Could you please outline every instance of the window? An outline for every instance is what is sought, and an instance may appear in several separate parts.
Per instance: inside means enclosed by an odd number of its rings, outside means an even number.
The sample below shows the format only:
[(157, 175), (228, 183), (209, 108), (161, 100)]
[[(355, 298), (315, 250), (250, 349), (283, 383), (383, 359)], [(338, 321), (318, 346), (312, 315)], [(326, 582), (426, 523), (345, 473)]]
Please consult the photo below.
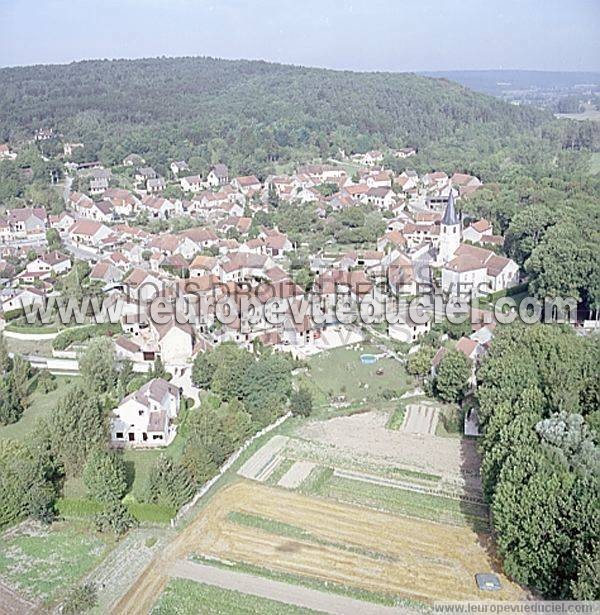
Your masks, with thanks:
[(124, 437), (124, 436), (123, 432), (116, 432), (115, 436), (117, 440), (118, 439), (123, 439)]

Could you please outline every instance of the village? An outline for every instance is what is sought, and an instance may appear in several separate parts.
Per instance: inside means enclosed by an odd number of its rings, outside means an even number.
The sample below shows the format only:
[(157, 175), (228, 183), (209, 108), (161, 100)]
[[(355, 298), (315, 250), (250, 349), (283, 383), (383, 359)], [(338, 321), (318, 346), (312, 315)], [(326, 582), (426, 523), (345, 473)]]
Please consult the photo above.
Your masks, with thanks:
[[(215, 164), (204, 176), (186, 174), (188, 167), (184, 160), (170, 163), (171, 177), (162, 177), (138, 155), (128, 155), (117, 170), (97, 164), (66, 162), (65, 210), (54, 216), (41, 207), (11, 209), (0, 221), (0, 260), (2, 328), (6, 337), (27, 338), (28, 328), (23, 311), (45, 306), (49, 299), (61, 296), (61, 279), (73, 275), (78, 263), (86, 263), (86, 285), (95, 288), (105, 303), (120, 308), (112, 337), (117, 361), (132, 361), (135, 371), (147, 372), (158, 357), (179, 387), (147, 386), (121, 402), (113, 422), (112, 441), (142, 446), (163, 446), (173, 440), (179, 393), (199, 398), (189, 378), (194, 357), (226, 341), (250, 350), (257, 344), (304, 359), (330, 349), (363, 341), (367, 329), (358, 322), (347, 325), (334, 318), (317, 324), (308, 316), (292, 317), (306, 292), (317, 294), (322, 307), (332, 306), (340, 294), (358, 302), (366, 297), (392, 300), (398, 310), (408, 298), (418, 296), (422, 284), (450, 299), (482, 297), (517, 287), (520, 281), (517, 263), (501, 254), (503, 238), (493, 234), (492, 225), (485, 219), (465, 221), (469, 198), (481, 185), (479, 178), (461, 173), (430, 172), (422, 176), (409, 169), (397, 174), (383, 166), (384, 154), (378, 150), (348, 157), (347, 163), (300, 165), (293, 174), (270, 176), (261, 181), (255, 175), (231, 177), (226, 163)], [(285, 232), (256, 222), (280, 202), (311, 209), (325, 221), (332, 212), (362, 208), (379, 213), (386, 227), (374, 245), (351, 249), (330, 245), (308, 254), (306, 244), (291, 241)], [(172, 303), (175, 297), (223, 297), (249, 297), (263, 306), (273, 300), (286, 300), (287, 313), (274, 324), (264, 317), (249, 319), (242, 313), (227, 325), (217, 321), (214, 311), (191, 323), (172, 316), (157, 323), (148, 313), (155, 300)], [(76, 372), (82, 340), (75, 336), (72, 343), (53, 351), (53, 357), (33, 357), (34, 364), (58, 374)], [(474, 325), (470, 334), (458, 340), (457, 347), (475, 365), (493, 337), (493, 323)], [(413, 345), (431, 329), (431, 319), (417, 323), (407, 318), (388, 326), (388, 338)], [(299, 250), (308, 255), (309, 285), (295, 282), (292, 262)], [(173, 220), (186, 220), (184, 230), (147, 231), (149, 221), (158, 221), (166, 229)], [(116, 186), (124, 169), (133, 182), (131, 189)], [(407, 147), (393, 152), (396, 158), (410, 158), (416, 150)], [(168, 185), (181, 193), (182, 199), (162, 195)], [(64, 144), (66, 157), (83, 144)], [(31, 330), (31, 335), (55, 332), (51, 327)], [(445, 349), (441, 348), (431, 364), (434, 371)], [(92, 317), (85, 324), (100, 325), (105, 321)], [(126, 413), (131, 428), (120, 426)], [(15, 156), (6, 145), (2, 155)], [(134, 402), (142, 411), (127, 410)]]

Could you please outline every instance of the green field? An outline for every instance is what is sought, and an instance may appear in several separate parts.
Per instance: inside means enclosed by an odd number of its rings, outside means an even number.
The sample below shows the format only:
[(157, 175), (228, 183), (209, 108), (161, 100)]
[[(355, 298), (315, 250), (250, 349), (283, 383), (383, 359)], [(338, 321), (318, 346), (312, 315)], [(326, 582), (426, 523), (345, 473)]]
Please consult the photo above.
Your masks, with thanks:
[(169, 583), (152, 611), (152, 615), (195, 615), (199, 613), (210, 615), (228, 615), (232, 614), (241, 615), (309, 615), (317, 612), (309, 609), (301, 608), (267, 599), (254, 596), (231, 590), (227, 590), (183, 579), (175, 579)]
[(469, 525), (481, 530), (488, 530), (487, 509), (483, 504), (473, 503), (436, 495), (370, 483), (336, 476), (331, 472), (322, 475), (321, 479), (302, 487), (307, 494), (327, 497), (341, 502), (363, 506), (396, 514), (457, 525)]
[(0, 426), (0, 439), (12, 439), (20, 441), (24, 441), (34, 430), (36, 422), (41, 418), (47, 417), (55, 407), (60, 397), (64, 394), (73, 378), (61, 376), (56, 378), (57, 389), (49, 393), (45, 393), (35, 390), (31, 396), (30, 405), (18, 422), (4, 426)]
[(48, 527), (27, 523), (0, 536), (0, 577), (18, 590), (27, 595), (47, 603), (57, 599), (71, 586), (83, 577), (101, 560), (111, 547), (110, 542), (104, 537), (89, 531), (79, 524), (67, 522), (60, 522)]
[[(354, 350), (349, 347), (341, 347), (318, 354), (309, 360), (310, 371), (304, 383), (313, 391), (316, 404), (326, 404), (335, 396), (345, 396), (349, 403), (360, 403), (364, 398), (369, 402), (384, 400), (388, 396), (399, 396), (410, 387), (411, 379), (401, 364), (392, 358), (384, 358), (371, 365), (363, 365), (360, 361), (360, 355), (366, 353), (379, 354), (379, 350), (365, 343), (360, 350)], [(379, 375), (375, 372), (383, 369), (383, 374)]]

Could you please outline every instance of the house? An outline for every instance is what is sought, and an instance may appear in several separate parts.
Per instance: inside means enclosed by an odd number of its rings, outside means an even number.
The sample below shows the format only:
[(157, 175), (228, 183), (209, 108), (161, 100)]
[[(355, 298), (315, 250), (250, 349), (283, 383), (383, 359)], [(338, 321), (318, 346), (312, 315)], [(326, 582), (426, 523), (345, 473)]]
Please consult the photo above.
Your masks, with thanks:
[(108, 201), (102, 201), (96, 202), (92, 201), (88, 206), (80, 210), (81, 215), (90, 219), (103, 222), (111, 222), (114, 218), (113, 205)]
[(82, 219), (75, 222), (68, 232), (70, 239), (75, 243), (81, 243), (93, 246), (99, 246), (105, 240), (112, 235), (111, 229), (100, 222), (86, 219)]
[(1, 306), (3, 314), (15, 310), (20, 310), (27, 307), (34, 306), (41, 306), (44, 302), (45, 293), (37, 288), (32, 287), (29, 287), (18, 290), (15, 294), (8, 298), (3, 300)]
[(179, 388), (160, 378), (154, 378), (134, 392), (123, 399), (117, 408), (113, 410), (111, 421), (111, 439), (113, 444), (119, 444), (144, 447), (167, 446), (172, 442), (176, 434), (175, 420), (179, 410), (181, 396)]
[(492, 225), (487, 219), (482, 219), (473, 223), (463, 230), (463, 239), (476, 243), (480, 243), (484, 235), (492, 235), (493, 233)]
[(204, 187), (204, 183), (200, 175), (190, 176), (184, 177), (180, 179), (180, 184), (183, 191), (188, 192), (192, 192), (197, 193), (202, 191)]
[(73, 225), (76, 222), (77, 218), (67, 211), (63, 211), (58, 215), (51, 215), (49, 218), (49, 223), (51, 228), (55, 228), (60, 232), (65, 232), (69, 230)]
[(180, 201), (172, 201), (163, 197), (147, 195), (142, 200), (141, 205), (141, 209), (147, 212), (150, 218), (167, 219), (171, 217), (175, 214), (182, 214), (182, 205)]
[(209, 248), (218, 244), (219, 240), (218, 236), (211, 229), (200, 227), (195, 227), (178, 233), (179, 236), (187, 237), (189, 239), (196, 245), (199, 251)]
[(146, 185), (146, 189), (148, 193), (155, 193), (163, 191), (166, 187), (166, 183), (163, 177), (157, 177), (155, 178), (151, 178), (147, 180)]
[(124, 158), (122, 162), (123, 166), (133, 167), (137, 167), (141, 166), (145, 164), (145, 159), (140, 156), (136, 154), (130, 154)]
[(108, 260), (102, 260), (95, 264), (90, 273), (90, 280), (95, 281), (100, 281), (106, 283), (114, 283), (120, 281), (123, 277), (123, 272)]
[(177, 177), (180, 173), (185, 171), (189, 171), (189, 167), (187, 163), (184, 161), (175, 161), (170, 164), (170, 168), (173, 174), (173, 175)]
[(207, 256), (199, 255), (190, 263), (190, 277), (201, 276), (209, 274), (219, 275), (219, 261), (213, 256)]
[(130, 339), (120, 335), (115, 341), (115, 355), (118, 360), (127, 360), (139, 362), (144, 361), (143, 353), (140, 345)]
[(383, 161), (384, 157), (383, 153), (378, 150), (373, 150), (366, 153), (362, 158), (362, 164), (369, 166), (376, 166), (374, 165)]
[(149, 179), (155, 179), (158, 177), (158, 173), (151, 167), (140, 167), (136, 169), (134, 179), (135, 177), (136, 182), (145, 184)]
[(410, 147), (406, 147), (408, 148), (402, 148), (394, 152), (394, 156), (398, 158), (403, 159), (413, 156), (417, 153), (415, 149)]
[(102, 194), (107, 190), (109, 186), (109, 181), (105, 176), (100, 178), (92, 178), (90, 181), (90, 194), (94, 195), (98, 195)]
[(79, 142), (75, 142), (73, 143), (63, 143), (63, 150), (64, 156), (69, 157), (73, 155), (74, 150), (79, 149), (84, 147), (84, 144)]
[(186, 322), (177, 322), (184, 319), (172, 318), (163, 324), (151, 320), (151, 327), (157, 339), (160, 350), (160, 355), (165, 364), (182, 364), (187, 363), (192, 356), (194, 349), (194, 333), (190, 324)]
[(380, 209), (391, 209), (395, 201), (395, 194), (391, 188), (383, 187), (374, 187), (369, 189), (366, 194), (367, 202)]
[(68, 271), (71, 269), (71, 261), (69, 257), (57, 251), (54, 251), (43, 254), (34, 260), (28, 263), (25, 270), (30, 273), (46, 273), (49, 275), (53, 273), (59, 275)]
[(231, 183), (233, 187), (241, 192), (246, 195), (251, 192), (260, 190), (261, 184), (259, 180), (253, 175), (249, 176), (242, 176), (234, 178)]
[(211, 187), (217, 187), (226, 185), (229, 181), (229, 175), (228, 168), (225, 164), (219, 163), (214, 166), (210, 171), (207, 177), (207, 184)]
[(130, 191), (120, 188), (110, 188), (103, 193), (103, 200), (110, 203), (117, 214), (121, 216), (131, 216), (137, 213), (140, 206), (140, 202), (138, 198), (133, 195)]
[(24, 237), (30, 235), (43, 234), (47, 227), (48, 220), (45, 208), (19, 208), (8, 211), (8, 224), (12, 233), (15, 238)]
[(124, 284), (126, 285), (130, 295), (135, 300), (145, 302), (152, 301), (161, 291), (163, 287), (161, 280), (150, 273), (140, 268), (134, 268), (128, 276), (124, 280)]
[(478, 189), (482, 184), (481, 180), (474, 176), (462, 173), (454, 173), (450, 181), (453, 186), (457, 187), (461, 196), (465, 196), (472, 193)]

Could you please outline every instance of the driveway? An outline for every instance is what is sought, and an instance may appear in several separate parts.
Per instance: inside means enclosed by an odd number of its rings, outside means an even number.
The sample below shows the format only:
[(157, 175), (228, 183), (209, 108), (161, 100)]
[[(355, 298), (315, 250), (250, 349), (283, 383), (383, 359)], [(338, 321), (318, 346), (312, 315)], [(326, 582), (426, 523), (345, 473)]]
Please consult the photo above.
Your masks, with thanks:
[(173, 376), (171, 380), (171, 383), (182, 389), (184, 396), (194, 400), (195, 404), (199, 403), (200, 390), (192, 384), (191, 378), (192, 366), (179, 366), (181, 365), (173, 366), (167, 365), (166, 368)]

